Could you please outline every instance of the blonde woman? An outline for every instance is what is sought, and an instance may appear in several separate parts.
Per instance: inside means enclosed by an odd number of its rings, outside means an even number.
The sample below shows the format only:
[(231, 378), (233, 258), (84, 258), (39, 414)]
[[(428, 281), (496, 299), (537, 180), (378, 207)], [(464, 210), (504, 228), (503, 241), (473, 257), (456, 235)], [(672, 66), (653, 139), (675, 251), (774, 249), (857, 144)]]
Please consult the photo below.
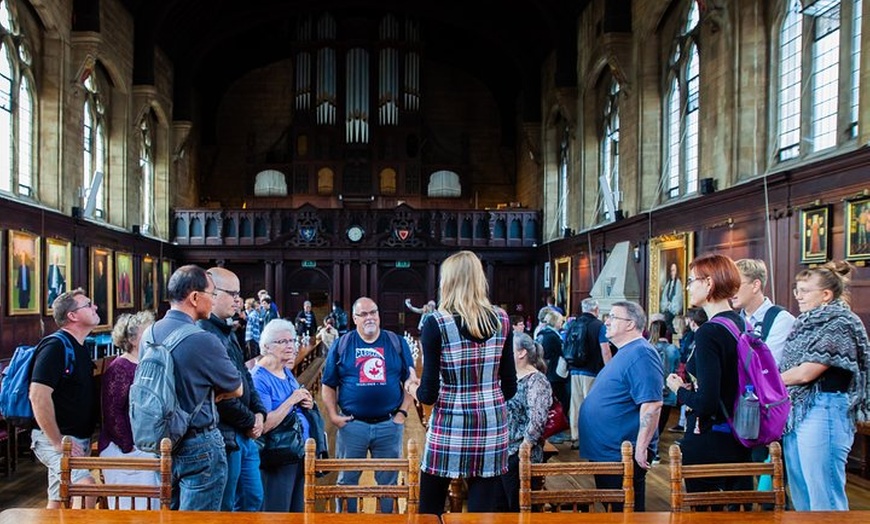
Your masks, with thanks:
[(788, 389), (792, 405), (783, 438), (784, 456), (792, 501), (797, 511), (848, 511), (849, 507), (846, 489), (846, 463), (854, 438), (856, 422), (870, 420), (870, 346), (865, 326), (848, 305), (848, 285), (852, 267), (844, 261), (831, 261), (819, 267), (801, 271), (796, 277), (794, 292), (801, 312), (785, 342), (780, 367), (782, 378)]
[[(129, 415), (129, 392), (139, 360), (139, 342), (143, 333), (155, 321), (154, 314), (150, 311), (142, 311), (135, 314), (123, 314), (117, 319), (112, 334), (113, 342), (122, 352), (109, 366), (102, 376), (102, 389), (101, 396), (102, 422), (98, 448), (101, 457), (150, 457), (154, 455), (135, 449)], [(106, 484), (114, 484), (156, 485), (159, 481), (157, 472), (107, 469), (103, 473)], [(132, 506), (129, 497), (118, 500), (120, 509), (147, 509), (147, 502), (145, 498), (136, 498)], [(152, 508), (159, 508), (159, 501), (152, 498)], [(111, 509), (115, 509), (115, 500), (110, 500)]]
[(420, 381), (408, 380), (406, 390), (421, 402), (433, 405), (424, 451), (420, 489), (420, 513), (442, 514), (451, 479), (464, 478), (468, 485), (468, 509), (471, 513), (504, 510), (501, 476), (508, 470), (508, 419), (505, 401), (515, 395), (517, 379), (513, 355), (512, 330), (506, 313), (490, 303), (485, 275), (480, 260), (470, 251), (462, 251), (447, 258), (441, 265), (440, 284), (440, 307), (424, 322), (421, 337), (425, 365)]

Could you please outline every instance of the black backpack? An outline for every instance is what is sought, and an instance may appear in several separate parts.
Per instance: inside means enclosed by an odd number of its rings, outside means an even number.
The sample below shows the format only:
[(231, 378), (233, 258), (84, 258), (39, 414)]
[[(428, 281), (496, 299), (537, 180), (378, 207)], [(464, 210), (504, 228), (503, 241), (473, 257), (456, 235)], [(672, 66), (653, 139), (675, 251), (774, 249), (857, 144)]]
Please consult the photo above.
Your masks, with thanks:
[(580, 368), (586, 366), (589, 360), (586, 344), (586, 335), (589, 322), (587, 318), (577, 317), (567, 326), (564, 341), (562, 347), (562, 355), (570, 367), (575, 368)]

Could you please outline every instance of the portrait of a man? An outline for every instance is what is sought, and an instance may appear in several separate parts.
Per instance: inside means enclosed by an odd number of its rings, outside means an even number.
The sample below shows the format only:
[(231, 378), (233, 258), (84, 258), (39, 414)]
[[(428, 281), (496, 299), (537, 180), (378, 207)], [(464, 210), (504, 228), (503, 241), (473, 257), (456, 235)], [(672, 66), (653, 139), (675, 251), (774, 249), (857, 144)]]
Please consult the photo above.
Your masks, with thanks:
[(142, 280), (141, 284), (142, 294), (142, 310), (155, 310), (155, 305), (154, 297), (156, 274), (156, 269), (153, 257), (145, 256), (142, 261)]
[(55, 239), (47, 239), (46, 244), (46, 277), (45, 281), (46, 291), (46, 310), (49, 314), (52, 310), (51, 305), (58, 296), (68, 290), (70, 285), (69, 278), (71, 267), (70, 259), (71, 255), (70, 250), (70, 243), (66, 241)]
[(115, 255), (117, 280), (116, 284), (117, 294), (117, 306), (120, 308), (128, 308), (134, 306), (133, 300), (134, 292), (132, 279), (133, 267), (132, 255), (128, 253), (117, 252)]
[(111, 280), (111, 258), (112, 254), (111, 250), (100, 248), (91, 248), (91, 287), (90, 291), (92, 300), (97, 307), (97, 312), (100, 317), (102, 326), (110, 326), (112, 321)]
[(38, 314), (40, 310), (40, 301), (41, 279), (38, 262), (40, 260), (39, 237), (23, 231), (9, 231), (9, 307), (11, 315), (22, 314)]

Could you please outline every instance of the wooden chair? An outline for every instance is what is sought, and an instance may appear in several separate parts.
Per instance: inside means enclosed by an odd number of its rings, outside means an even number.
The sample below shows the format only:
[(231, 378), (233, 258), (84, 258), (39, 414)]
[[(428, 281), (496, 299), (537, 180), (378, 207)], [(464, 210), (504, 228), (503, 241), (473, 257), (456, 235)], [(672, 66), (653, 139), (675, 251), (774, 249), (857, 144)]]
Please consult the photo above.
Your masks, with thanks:
[[(393, 513), (399, 513), (399, 499), (406, 499), (406, 514), (416, 514), (419, 506), (419, 483), (420, 461), (417, 443), (414, 439), (409, 439), (407, 443), (406, 458), (387, 459), (379, 458), (349, 459), (322, 459), (316, 457), (316, 445), (314, 439), (309, 438), (306, 443), (305, 454), (305, 464), (304, 511), (308, 513), (317, 512), (316, 504), (319, 499), (326, 501), (325, 511), (335, 511), (334, 504), (340, 504), (344, 510), (348, 499), (356, 498), (359, 512), (363, 512), (363, 503), (365, 499), (374, 500), (375, 513), (381, 512), (378, 499), (388, 498), (393, 500)], [(342, 471), (397, 471), (401, 474), (397, 485), (330, 485), (318, 484), (316, 472), (340, 472)]]
[[(756, 510), (762, 509), (762, 504), (772, 505), (775, 511), (783, 511), (785, 506), (785, 495), (783, 481), (782, 449), (778, 441), (770, 444), (770, 462), (762, 463), (730, 463), (683, 465), (681, 449), (675, 444), (671, 446), (669, 452), (670, 460), (671, 512), (691, 511), (697, 508), (709, 510), (718, 509), (743, 511), (750, 507)], [(773, 489), (769, 491), (747, 490), (729, 491), (685, 492), (683, 479), (722, 477), (757, 477), (762, 475), (771, 475)]]
[[(563, 462), (531, 463), (530, 457), (531, 447), (527, 442), (520, 447), (519, 458), (520, 490), (519, 499), (521, 513), (530, 513), (533, 508), (558, 512), (568, 508), (574, 512), (585, 510), (596, 512), (596, 503), (601, 503), (606, 511), (612, 511), (614, 503), (623, 504), (623, 512), (634, 512), (633, 463), (633, 448), (630, 442), (624, 441), (621, 447), (622, 460), (618, 462)], [(542, 489), (533, 489), (532, 480), (537, 477), (550, 478), (557, 476), (596, 475), (619, 475), (623, 477), (622, 489), (604, 489), (576, 487), (568, 489), (547, 489), (545, 484)], [(570, 481), (576, 485), (576, 478)]]
[[(137, 457), (115, 457), (71, 456), (72, 440), (66, 435), (62, 442), (62, 454), (60, 468), (60, 492), (62, 508), (71, 508), (72, 497), (100, 497), (105, 503), (113, 499), (117, 508), (119, 499), (142, 497), (146, 498), (146, 509), (156, 509), (151, 506), (152, 498), (160, 499), (160, 510), (168, 510), (171, 502), (171, 447), (171, 441), (165, 437), (161, 442), (159, 456), (151, 458)], [(115, 469), (120, 470), (138, 470), (153, 471), (159, 473), (160, 483), (155, 485), (106, 484), (72, 484), (70, 472), (74, 469), (97, 470)], [(110, 504), (104, 503), (99, 506), (108, 509)]]

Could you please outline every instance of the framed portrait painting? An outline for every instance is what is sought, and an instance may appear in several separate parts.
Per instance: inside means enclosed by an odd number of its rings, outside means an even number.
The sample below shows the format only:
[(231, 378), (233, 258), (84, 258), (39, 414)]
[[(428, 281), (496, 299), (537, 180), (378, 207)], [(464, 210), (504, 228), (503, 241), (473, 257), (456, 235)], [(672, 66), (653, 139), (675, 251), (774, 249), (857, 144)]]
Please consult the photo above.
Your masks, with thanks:
[(161, 262), (161, 270), (160, 293), (160, 301), (168, 301), (168, 283), (172, 273), (172, 262), (164, 258)]
[(846, 260), (854, 261), (865, 260), (870, 260), (870, 197), (865, 197), (860, 199), (847, 201), (845, 206), (846, 214)]
[(97, 307), (97, 312), (102, 322), (95, 328), (110, 327), (113, 321), (112, 294), (112, 289), (114, 281), (112, 277), (112, 250), (92, 246), (90, 254), (90, 296), (92, 301)]
[(650, 240), (649, 291), (649, 313), (662, 313), (668, 325), (672, 327), (673, 318), (677, 315), (684, 314), (687, 308), (686, 276), (694, 251), (694, 233), (688, 232), (655, 237)]
[(9, 315), (16, 315), (39, 314), (42, 294), (41, 289), (40, 237), (24, 231), (16, 231), (10, 230), (8, 241), (8, 280), (7, 285), (8, 293)]
[(156, 310), (154, 293), (157, 288), (156, 284), (157, 276), (157, 269), (154, 258), (149, 256), (144, 256), (142, 260), (141, 273), (141, 302), (143, 310)]
[(566, 316), (570, 315), (571, 275), (571, 257), (563, 257), (555, 260), (555, 274), (553, 284), (553, 296), (555, 300), (555, 305), (563, 310)]
[(72, 272), (71, 257), (71, 242), (62, 239), (48, 238), (46, 244), (45, 265), (46, 269), (45, 276), (45, 310), (47, 315), (51, 315), (53, 311), (52, 304), (59, 295), (71, 289), (72, 284), (71, 279)]
[(133, 271), (133, 259), (132, 254), (124, 252), (115, 252), (116, 299), (117, 308), (130, 308), (134, 307), (134, 299), (135, 287), (132, 279)]
[(829, 258), (830, 242), (830, 205), (801, 209), (800, 216), (801, 255), (800, 264), (818, 264), (826, 262)]

